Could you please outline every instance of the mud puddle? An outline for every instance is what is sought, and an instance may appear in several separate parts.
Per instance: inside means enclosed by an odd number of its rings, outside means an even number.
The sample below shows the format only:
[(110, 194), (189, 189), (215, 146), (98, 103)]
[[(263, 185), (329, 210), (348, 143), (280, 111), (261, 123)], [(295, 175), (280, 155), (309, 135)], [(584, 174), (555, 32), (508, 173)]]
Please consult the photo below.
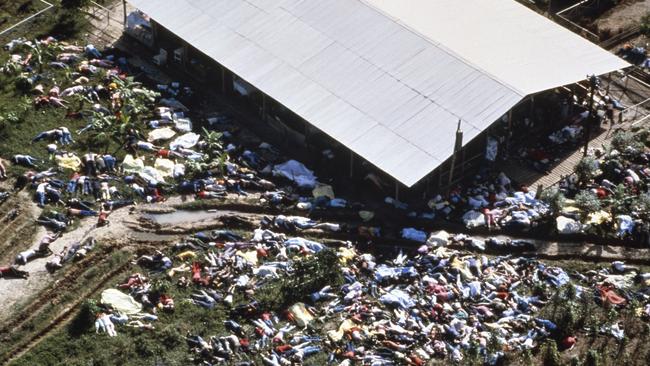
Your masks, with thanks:
[(157, 214), (153, 213), (144, 214), (142, 217), (156, 224), (163, 225), (173, 225), (217, 219), (221, 217), (237, 215), (238, 213), (234, 211), (224, 210), (211, 210), (189, 211), (179, 210), (174, 212)]

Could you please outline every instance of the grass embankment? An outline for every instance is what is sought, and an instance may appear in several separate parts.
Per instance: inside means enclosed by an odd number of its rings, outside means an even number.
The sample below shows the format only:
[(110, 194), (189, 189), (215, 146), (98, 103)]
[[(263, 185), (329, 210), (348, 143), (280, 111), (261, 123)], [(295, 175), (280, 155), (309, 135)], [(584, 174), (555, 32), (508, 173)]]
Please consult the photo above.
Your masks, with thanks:
[[(123, 269), (131, 259), (131, 252), (124, 250), (114, 251), (110, 245), (99, 245), (87, 258), (79, 262), (70, 263), (54, 275), (55, 280), (46, 288), (23, 302), (6, 322), (3, 328), (11, 337), (7, 336), (0, 338), (0, 361), (16, 350), (22, 350), (24, 346), (33, 340), (34, 335), (51, 325), (53, 321), (65, 311), (73, 308), (85, 296), (92, 295), (93, 284), (105, 282), (120, 281), (116, 278), (111, 278), (111, 274), (119, 269)], [(41, 364), (39, 361), (33, 364)]]
[[(198, 289), (193, 285), (186, 287), (178, 286), (167, 278), (165, 274), (151, 275), (152, 290), (167, 293), (175, 299), (176, 309), (172, 312), (159, 312), (159, 320), (154, 323), (156, 330), (141, 330), (120, 326), (116, 327), (118, 335), (112, 339), (104, 334), (97, 335), (92, 328), (93, 318), (82, 309), (76, 319), (46, 339), (11, 365), (57, 365), (64, 362), (69, 365), (186, 365), (196, 363), (184, 337), (189, 334), (202, 336), (205, 340), (212, 336), (223, 336), (231, 333), (224, 328), (223, 321), (229, 319), (236, 319), (244, 328), (246, 334), (253, 334), (253, 328), (243, 317), (222, 304), (218, 304), (214, 309), (208, 310), (185, 301)], [(271, 283), (258, 290), (255, 297), (263, 309), (275, 311), (278, 315), (291, 304), (304, 300), (304, 294), (310, 293), (328, 283), (335, 285), (343, 282), (341, 272), (331, 263), (339, 261), (333, 252), (328, 251), (315, 257), (297, 263), (295, 276)], [(326, 364), (327, 353), (323, 352), (306, 360), (305, 365), (316, 366)], [(263, 364), (258, 354), (239, 352), (237, 361), (251, 360), (258, 364)], [(252, 301), (237, 293), (234, 299), (234, 306), (246, 304)], [(323, 328), (330, 329), (338, 325), (316, 323), (312, 325), (315, 329)]]
[[(65, 119), (66, 109), (47, 108), (35, 109), (33, 105), (33, 95), (20, 91), (16, 86), (17, 74), (9, 75), (5, 73), (0, 73), (0, 141), (0, 156), (7, 159), (16, 154), (28, 154), (47, 161), (47, 153), (44, 142), (31, 144), (31, 140), (40, 132), (66, 125), (72, 132), (86, 125), (83, 119)], [(56, 8), (37, 17), (19, 26), (12, 31), (0, 37), (0, 44), (4, 45), (12, 39), (22, 37), (29, 40), (44, 38), (51, 35), (63, 40), (74, 43), (79, 40), (78, 36), (89, 26), (89, 22), (76, 11)], [(43, 85), (46, 91), (56, 84), (64, 88), (71, 84), (71, 71), (49, 68), (45, 64), (43, 68), (42, 79), (35, 83)], [(26, 17), (16, 10), (30, 1), (4, 3), (0, 7), (9, 20), (11, 25)], [(82, 137), (74, 136), (77, 141), (68, 150), (82, 150), (90, 142)], [(3, 50), (0, 54), (0, 65), (4, 65), (12, 55)], [(23, 173), (24, 168), (13, 166), (9, 168), (9, 173)], [(44, 64), (52, 60), (45, 56)], [(49, 164), (43, 164), (43, 168), (47, 168)], [(77, 108), (73, 104), (70, 108)]]
[(7, 29), (17, 22), (32, 15), (45, 8), (47, 5), (39, 0), (26, 0), (22, 1), (7, 1), (0, 4), (0, 31)]

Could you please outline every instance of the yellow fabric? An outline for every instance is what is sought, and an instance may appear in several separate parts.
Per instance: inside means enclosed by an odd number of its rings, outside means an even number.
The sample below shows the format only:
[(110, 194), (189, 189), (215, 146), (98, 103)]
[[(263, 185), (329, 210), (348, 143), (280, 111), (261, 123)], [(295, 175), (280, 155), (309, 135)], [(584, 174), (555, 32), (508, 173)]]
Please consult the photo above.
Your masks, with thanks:
[(337, 255), (341, 264), (345, 265), (349, 261), (353, 259), (356, 255), (356, 250), (343, 247), (339, 247)]
[(81, 165), (81, 160), (76, 155), (66, 156), (62, 156), (58, 155), (56, 156), (55, 157), (55, 161), (58, 167), (64, 169), (70, 170), (77, 171), (80, 169)]
[(155, 129), (149, 132), (147, 136), (147, 141), (151, 142), (163, 140), (168, 140), (175, 136), (176, 132), (172, 129), (168, 127), (164, 127), (166, 128)]
[(296, 303), (287, 310), (293, 315), (297, 325), (300, 327), (305, 327), (313, 321), (314, 317), (308, 311), (304, 303)]
[(163, 177), (170, 177), (173, 175), (174, 165), (175, 165), (173, 161), (167, 159), (159, 158), (155, 160), (154, 167), (160, 174)]
[(103, 291), (101, 295), (101, 303), (110, 307), (121, 313), (129, 315), (135, 314), (141, 312), (142, 308), (142, 305), (136, 301), (129, 295), (122, 292), (116, 289), (108, 289)]
[(459, 259), (459, 258), (455, 258), (451, 261), (450, 266), (453, 268), (457, 269), (460, 273), (462, 278), (465, 279), (473, 279), (474, 277), (471, 273), (466, 267), (465, 262)]
[(339, 330), (332, 330), (327, 332), (328, 336), (332, 341), (336, 342), (340, 341), (343, 337), (344, 336), (345, 332), (357, 326), (351, 319), (346, 319), (346, 320), (342, 322), (338, 329)]
[(197, 257), (197, 254), (192, 251), (184, 251), (186, 252), (179, 253), (176, 257), (182, 260), (191, 259), (193, 259)]
[(253, 265), (257, 265), (258, 261), (257, 251), (255, 250), (251, 250), (246, 252), (238, 251), (237, 250), (236, 255), (239, 256), (247, 261)]
[(132, 155), (128, 154), (129, 155), (126, 155), (122, 163), (122, 165), (124, 172), (129, 173), (135, 173), (142, 172), (144, 169), (144, 162), (139, 158), (135, 159)]
[(589, 214), (589, 224), (593, 224), (598, 225), (602, 224), (602, 223), (611, 221), (612, 217), (610, 213), (601, 210), (601, 211), (596, 212)]
[(334, 199), (335, 197), (333, 189), (330, 185), (326, 185), (322, 184), (324, 185), (320, 185), (313, 189), (312, 193), (315, 198), (324, 196), (330, 198), (330, 199)]

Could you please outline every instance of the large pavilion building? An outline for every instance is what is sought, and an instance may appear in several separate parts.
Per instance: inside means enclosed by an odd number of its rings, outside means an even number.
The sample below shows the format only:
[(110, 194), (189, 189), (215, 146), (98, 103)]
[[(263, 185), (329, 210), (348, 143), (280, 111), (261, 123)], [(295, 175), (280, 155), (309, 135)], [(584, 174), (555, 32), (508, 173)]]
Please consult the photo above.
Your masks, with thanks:
[[(270, 110), (281, 108), (294, 116), (283, 121), (300, 134), (318, 133), (328, 137), (350, 150), (350, 155), (367, 161), (405, 188), (439, 180), (444, 171), (449, 171), (451, 158), (455, 153), (459, 120), (463, 135), (462, 148), (467, 149), (474, 143), (473, 155), (483, 155), (487, 130), (517, 105), (540, 93), (583, 80), (589, 75), (605, 74), (630, 66), (623, 60), (513, 0), (128, 0), (151, 18), (154, 48), (171, 63), (199, 72), (218, 89), (236, 89), (242, 94), (255, 94), (265, 117)], [(463, 163), (473, 158), (464, 154)]]

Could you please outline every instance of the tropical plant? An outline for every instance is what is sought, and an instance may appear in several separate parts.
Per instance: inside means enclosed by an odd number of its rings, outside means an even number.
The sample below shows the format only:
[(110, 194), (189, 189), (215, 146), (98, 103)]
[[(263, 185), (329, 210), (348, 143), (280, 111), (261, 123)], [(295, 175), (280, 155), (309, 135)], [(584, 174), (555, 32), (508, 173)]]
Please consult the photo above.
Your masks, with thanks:
[(631, 195), (628, 190), (624, 185), (620, 184), (613, 189), (613, 193), (608, 197), (606, 201), (611, 210), (613, 214), (617, 215), (624, 214), (629, 214), (635, 201), (635, 196)]
[(601, 209), (601, 202), (595, 194), (590, 191), (580, 191), (575, 197), (575, 204), (582, 212), (585, 217), (590, 213), (596, 212)]
[(556, 342), (552, 340), (547, 340), (544, 345), (543, 362), (544, 365), (553, 366), (561, 366), (560, 356), (558, 351)]
[(598, 161), (592, 157), (587, 156), (581, 159), (575, 168), (575, 172), (577, 176), (580, 183), (584, 184), (589, 182), (595, 178), (600, 173)]
[(629, 131), (617, 131), (612, 138), (612, 142), (611, 143), (612, 147), (620, 152), (624, 152), (630, 149), (637, 151), (643, 148), (643, 143), (637, 140), (637, 138), (635, 134)]
[(646, 13), (642, 18), (641, 21), (640, 32), (647, 36), (650, 35), (650, 12)]
[(86, 7), (90, 5), (90, 0), (61, 0), (61, 6), (66, 9), (78, 9)]
[(203, 135), (203, 139), (206, 145), (206, 150), (208, 151), (208, 155), (212, 158), (216, 158), (220, 157), (223, 147), (221, 141), (223, 134), (220, 132), (210, 131), (205, 128), (202, 129)]
[(633, 200), (634, 204), (634, 209), (640, 217), (644, 218), (646, 221), (650, 221), (650, 192), (646, 192), (638, 196), (636, 200)]
[(566, 203), (566, 199), (563, 193), (556, 186), (552, 186), (542, 191), (540, 198), (543, 201), (549, 204), (554, 215), (558, 215), (564, 207)]

